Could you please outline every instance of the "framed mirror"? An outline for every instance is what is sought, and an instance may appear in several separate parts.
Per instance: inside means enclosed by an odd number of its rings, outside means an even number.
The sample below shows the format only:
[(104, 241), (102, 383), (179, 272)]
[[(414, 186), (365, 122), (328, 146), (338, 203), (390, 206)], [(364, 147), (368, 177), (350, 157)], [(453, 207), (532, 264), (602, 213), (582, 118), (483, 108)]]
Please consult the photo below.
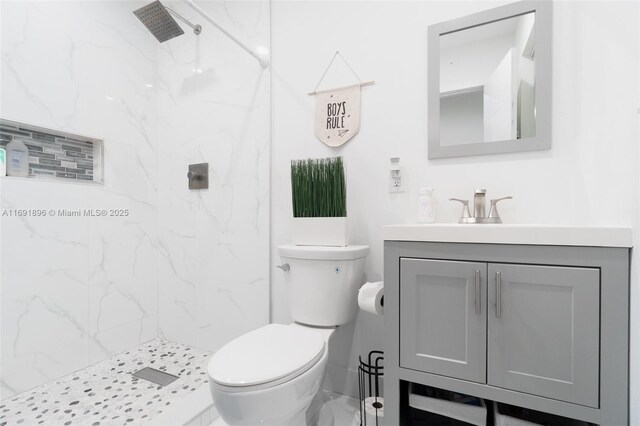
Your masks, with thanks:
[(522, 1), (430, 26), (428, 36), (428, 155), (431, 159), (529, 151), (550, 149), (551, 145), (551, 7), (550, 1)]

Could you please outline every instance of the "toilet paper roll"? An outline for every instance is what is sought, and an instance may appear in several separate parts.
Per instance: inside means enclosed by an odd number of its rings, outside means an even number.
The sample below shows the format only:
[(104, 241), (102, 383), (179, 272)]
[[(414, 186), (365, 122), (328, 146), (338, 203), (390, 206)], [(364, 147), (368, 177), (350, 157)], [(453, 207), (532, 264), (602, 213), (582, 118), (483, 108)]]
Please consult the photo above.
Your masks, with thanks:
[(358, 295), (358, 303), (360, 308), (365, 311), (378, 315), (383, 315), (384, 310), (383, 306), (384, 288), (383, 282), (373, 282), (375, 283), (366, 282), (360, 289)]
[(377, 398), (373, 397), (368, 397), (362, 403), (363, 407), (362, 408), (365, 419), (362, 423), (362, 425), (371, 426), (382, 425), (382, 420), (384, 416), (384, 399), (380, 397)]

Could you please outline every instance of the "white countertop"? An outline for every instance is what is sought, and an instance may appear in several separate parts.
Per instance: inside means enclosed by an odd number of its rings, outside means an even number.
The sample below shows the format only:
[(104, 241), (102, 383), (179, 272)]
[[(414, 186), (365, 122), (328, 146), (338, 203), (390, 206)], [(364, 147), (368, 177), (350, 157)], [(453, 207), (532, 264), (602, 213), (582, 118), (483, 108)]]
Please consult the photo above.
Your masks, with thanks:
[(434, 242), (505, 244), (544, 245), (609, 247), (622, 247), (629, 248), (633, 246), (631, 229), (622, 227), (596, 227), (574, 226), (489, 224), (404, 224), (383, 226), (383, 239), (393, 241), (411, 241)]

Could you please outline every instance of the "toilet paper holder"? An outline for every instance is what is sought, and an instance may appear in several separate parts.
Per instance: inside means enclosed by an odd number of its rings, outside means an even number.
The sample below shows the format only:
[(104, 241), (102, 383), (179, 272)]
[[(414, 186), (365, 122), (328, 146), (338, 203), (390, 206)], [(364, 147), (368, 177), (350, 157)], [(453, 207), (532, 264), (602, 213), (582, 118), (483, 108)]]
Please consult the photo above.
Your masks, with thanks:
[(384, 374), (383, 359), (384, 352), (375, 350), (368, 353), (367, 362), (363, 361), (361, 356), (359, 356), (358, 377), (359, 378), (360, 422), (360, 426), (379, 426), (384, 413), (384, 399), (380, 396), (381, 384), (381, 380)]
[(375, 315), (384, 315), (384, 283), (380, 281), (378, 282), (367, 282), (358, 290), (358, 304), (360, 309)]

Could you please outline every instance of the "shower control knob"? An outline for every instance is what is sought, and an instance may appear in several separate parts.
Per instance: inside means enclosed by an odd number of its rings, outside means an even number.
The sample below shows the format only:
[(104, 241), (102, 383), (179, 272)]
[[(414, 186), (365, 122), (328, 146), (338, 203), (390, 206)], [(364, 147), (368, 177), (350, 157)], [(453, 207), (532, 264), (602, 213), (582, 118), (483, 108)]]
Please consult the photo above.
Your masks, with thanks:
[(193, 190), (202, 189), (208, 189), (209, 185), (208, 172), (208, 163), (201, 163), (197, 164), (190, 164), (189, 169), (187, 174), (188, 182), (189, 189)]
[(201, 181), (204, 179), (204, 176), (200, 174), (195, 174), (191, 172), (190, 171), (187, 175), (188, 179), (192, 180)]

